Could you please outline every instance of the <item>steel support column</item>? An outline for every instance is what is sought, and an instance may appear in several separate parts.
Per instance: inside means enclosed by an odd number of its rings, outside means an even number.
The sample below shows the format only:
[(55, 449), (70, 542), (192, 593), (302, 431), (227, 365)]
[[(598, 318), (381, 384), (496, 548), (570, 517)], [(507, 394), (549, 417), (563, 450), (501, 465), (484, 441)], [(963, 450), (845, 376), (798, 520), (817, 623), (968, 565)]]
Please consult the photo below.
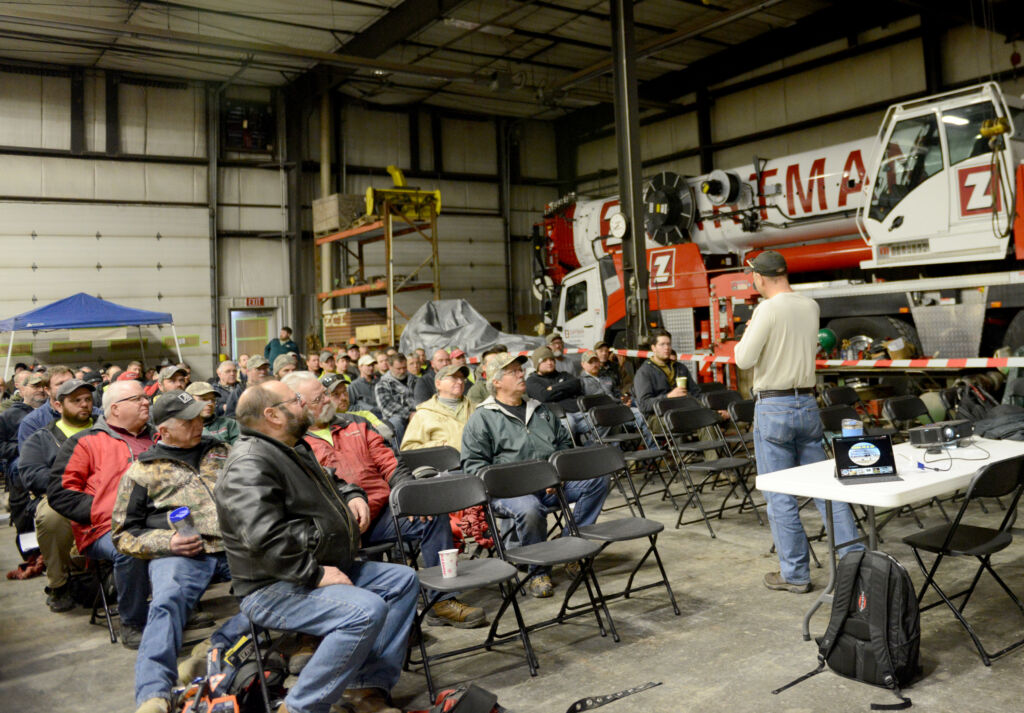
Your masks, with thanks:
[(71, 153), (79, 155), (86, 151), (85, 109), (84, 71), (79, 67), (72, 72), (70, 86), (70, 149)]
[(220, 338), (219, 281), (218, 207), (219, 199), (219, 129), (220, 91), (214, 85), (208, 85), (206, 91), (206, 110), (207, 198), (209, 215), (210, 255), (211, 323), (212, 334), (211, 338), (213, 367), (215, 372), (218, 364), (218, 355), (221, 351)]
[(648, 331), (646, 239), (642, 212), (641, 165), (639, 134), (637, 82), (635, 68), (635, 45), (632, 0), (611, 0), (616, 140), (617, 145), (620, 206), (629, 226), (623, 241), (623, 273), (626, 296), (626, 319), (627, 337), (631, 345), (639, 344)]
[(698, 144), (700, 163), (700, 170), (702, 174), (710, 173), (714, 168), (714, 158), (711, 112), (711, 96), (706, 87), (702, 87), (696, 92), (697, 116)]
[(109, 71), (105, 72), (105, 152), (109, 155), (116, 155), (121, 154), (119, 106), (119, 78), (115, 73)]

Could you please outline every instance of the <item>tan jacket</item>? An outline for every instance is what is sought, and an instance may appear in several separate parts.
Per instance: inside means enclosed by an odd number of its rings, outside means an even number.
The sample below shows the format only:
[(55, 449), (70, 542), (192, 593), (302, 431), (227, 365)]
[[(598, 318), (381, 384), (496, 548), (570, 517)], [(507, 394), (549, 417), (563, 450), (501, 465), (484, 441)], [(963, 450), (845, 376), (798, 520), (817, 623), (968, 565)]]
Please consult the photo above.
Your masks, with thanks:
[(416, 449), (446, 445), (460, 449), (463, 429), (475, 407), (464, 397), (455, 412), (442, 405), (436, 395), (417, 406), (417, 410), (411, 419), (401, 444), (401, 450)]

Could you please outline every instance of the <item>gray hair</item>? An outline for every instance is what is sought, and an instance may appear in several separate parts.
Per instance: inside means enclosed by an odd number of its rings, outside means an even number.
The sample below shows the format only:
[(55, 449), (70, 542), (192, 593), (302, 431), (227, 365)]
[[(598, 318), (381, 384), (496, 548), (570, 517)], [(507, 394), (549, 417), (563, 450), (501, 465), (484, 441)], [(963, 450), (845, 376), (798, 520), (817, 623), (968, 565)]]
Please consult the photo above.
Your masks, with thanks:
[(111, 409), (114, 403), (125, 397), (126, 394), (132, 385), (137, 385), (138, 381), (116, 381), (109, 384), (104, 390), (102, 400), (102, 408), (105, 418), (109, 418), (111, 414)]
[(237, 364), (232, 360), (226, 360), (222, 362), (217, 366), (217, 371), (220, 371), (221, 367), (228, 366), (232, 366), (237, 368)]
[(310, 381), (318, 381), (318, 377), (313, 373), (309, 371), (295, 371), (286, 375), (279, 380), (295, 392), (301, 384)]
[(242, 426), (258, 430), (257, 426), (264, 420), (264, 410), (273, 407), (278, 400), (278, 396), (264, 386), (274, 382), (269, 381), (262, 384), (254, 385), (245, 390), (239, 400), (236, 410), (236, 418)]

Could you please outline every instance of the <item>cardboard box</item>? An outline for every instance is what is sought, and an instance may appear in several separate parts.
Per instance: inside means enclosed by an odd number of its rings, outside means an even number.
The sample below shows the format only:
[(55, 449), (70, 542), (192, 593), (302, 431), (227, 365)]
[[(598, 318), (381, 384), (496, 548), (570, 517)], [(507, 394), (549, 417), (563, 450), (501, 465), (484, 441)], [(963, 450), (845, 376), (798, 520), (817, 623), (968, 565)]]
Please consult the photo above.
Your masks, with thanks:
[(365, 211), (365, 198), (357, 194), (332, 194), (326, 197), (314, 199), (312, 207), (313, 213), (313, 226), (314, 234), (318, 237), (348, 229), (352, 226), (353, 222), (363, 215)]
[(904, 360), (914, 358), (917, 354), (914, 345), (905, 341), (903, 338), (898, 338), (884, 342), (889, 355), (890, 359), (897, 360)]
[[(384, 344), (388, 342), (388, 332), (386, 324), (377, 324), (366, 326), (360, 326), (356, 328), (356, 339), (359, 344)], [(394, 338), (397, 343), (405, 325), (396, 325)]]

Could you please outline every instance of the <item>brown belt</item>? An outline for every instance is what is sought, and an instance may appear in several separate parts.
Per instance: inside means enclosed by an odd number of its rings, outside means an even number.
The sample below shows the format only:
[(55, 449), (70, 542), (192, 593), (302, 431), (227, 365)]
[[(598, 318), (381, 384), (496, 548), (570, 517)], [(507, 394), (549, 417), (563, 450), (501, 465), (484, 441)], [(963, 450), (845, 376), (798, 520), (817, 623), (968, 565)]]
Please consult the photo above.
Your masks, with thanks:
[(814, 387), (799, 388), (779, 390), (767, 390), (756, 393), (755, 401), (766, 398), (772, 398), (805, 395), (809, 395), (814, 393)]

